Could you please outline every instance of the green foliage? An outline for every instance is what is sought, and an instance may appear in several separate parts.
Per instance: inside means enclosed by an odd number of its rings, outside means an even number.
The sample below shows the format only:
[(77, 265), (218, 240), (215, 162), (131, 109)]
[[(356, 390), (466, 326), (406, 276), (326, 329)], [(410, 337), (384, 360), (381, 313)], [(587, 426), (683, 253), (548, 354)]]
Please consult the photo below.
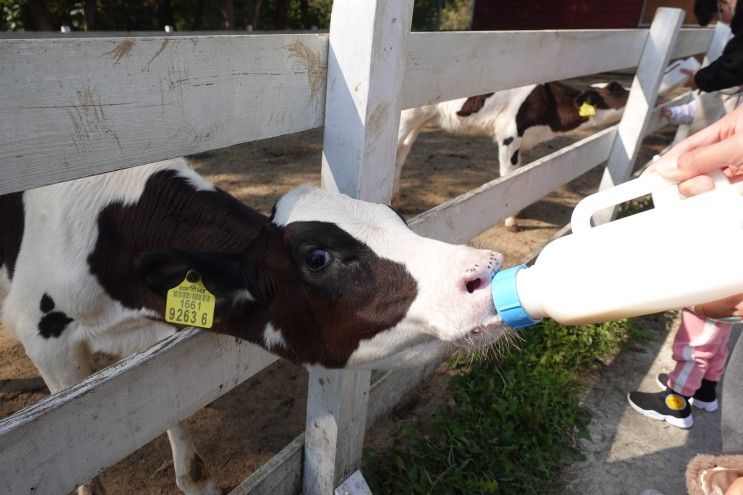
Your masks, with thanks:
[(466, 30), (470, 28), (471, 16), (471, 8), (472, 2), (469, 0), (415, 0), (412, 27), (415, 30), (431, 31), (436, 30)]
[(586, 415), (577, 404), (585, 373), (601, 366), (600, 359), (617, 351), (635, 329), (631, 321), (610, 322), (605, 324), (565, 327), (550, 320), (524, 331), (520, 349), (512, 348), (499, 358), (483, 356), (475, 359), (452, 359), (449, 366), (456, 371), (449, 384), (453, 402), (437, 410), (432, 416), (429, 434), (425, 435), (413, 425), (407, 425), (403, 436), (391, 449), (381, 453), (366, 455), (364, 472), (374, 493), (397, 494), (480, 494), (484, 493), (515, 494), (560, 492), (558, 470), (580, 457), (576, 437), (585, 436)]
[(13, 30), (21, 30), (23, 27), (23, 7), (22, 2), (15, 0), (0, 0), (0, 30), (4, 31)]
[(650, 195), (647, 195), (621, 204), (620, 206), (617, 217), (622, 218), (626, 217), (652, 209), (653, 205), (652, 199)]
[(451, 0), (441, 9), (439, 30), (469, 30), (471, 26), (473, 2), (469, 0)]
[[(300, 0), (287, 0), (283, 8), (277, 0), (262, 0), (258, 18), (254, 18), (257, 0), (238, 1), (232, 0), (96, 0), (95, 5), (95, 30), (132, 31), (161, 30), (166, 23), (174, 25), (178, 31), (201, 30), (220, 30), (226, 27), (228, 4), (232, 4), (234, 29), (244, 30), (257, 19), (258, 28), (266, 30), (277, 29), (278, 9), (285, 8), (286, 28), (294, 30), (311, 28), (328, 29), (332, 0), (307, 0), (307, 25), (303, 27)], [(75, 30), (86, 30), (84, 10), (86, 0), (0, 0), (0, 30), (28, 30), (41, 29), (39, 16), (44, 17), (55, 31), (63, 24), (69, 25)], [(35, 18), (32, 14), (34, 4), (40, 6)]]
[[(306, 18), (303, 18), (300, 0), (182, 0), (95, 0), (94, 30), (133, 31), (161, 30), (164, 24), (173, 24), (178, 31), (204, 30), (221, 30), (227, 25), (228, 5), (232, 5), (233, 29), (244, 30), (250, 25), (262, 30), (280, 29), (279, 22), (283, 22), (286, 29), (293, 30), (315, 28), (323, 30), (329, 28), (332, 0), (307, 0)], [(89, 29), (85, 22), (85, 0), (0, 0), (0, 30), (30, 30), (43, 29), (44, 23), (51, 29), (57, 30), (61, 25), (69, 25), (76, 31)], [(454, 29), (469, 29), (471, 4), (470, 0), (415, 0), (413, 27), (419, 30)], [(260, 7), (256, 18), (256, 7), (259, 2)]]

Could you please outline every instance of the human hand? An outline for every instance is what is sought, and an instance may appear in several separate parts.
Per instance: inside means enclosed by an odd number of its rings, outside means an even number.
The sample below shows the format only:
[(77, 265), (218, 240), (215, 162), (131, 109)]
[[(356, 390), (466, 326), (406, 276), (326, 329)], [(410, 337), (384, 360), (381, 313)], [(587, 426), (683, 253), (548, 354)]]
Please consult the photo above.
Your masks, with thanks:
[(711, 125), (677, 144), (657, 162), (653, 168), (666, 178), (680, 182), (679, 189), (684, 196), (689, 196), (712, 190), (714, 186), (713, 180), (704, 173), (718, 169), (722, 170), (733, 183), (743, 180), (743, 107), (735, 110)]
[(695, 77), (696, 71), (691, 69), (681, 68), (680, 71), (687, 76), (687, 80), (684, 84), (684, 86), (688, 87), (693, 90), (699, 89), (698, 88), (695, 81)]
[(730, 484), (725, 492), (725, 495), (739, 495), (743, 494), (743, 475), (737, 478)]
[(672, 113), (670, 109), (667, 106), (663, 105), (660, 110), (662, 117), (667, 118), (669, 118), (670, 117)]

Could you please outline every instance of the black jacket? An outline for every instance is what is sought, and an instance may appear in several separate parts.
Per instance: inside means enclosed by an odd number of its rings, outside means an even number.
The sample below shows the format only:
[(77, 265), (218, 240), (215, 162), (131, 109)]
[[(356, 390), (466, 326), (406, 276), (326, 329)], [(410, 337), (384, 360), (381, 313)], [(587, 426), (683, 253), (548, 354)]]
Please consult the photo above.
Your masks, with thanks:
[(736, 5), (736, 11), (731, 23), (731, 27), (734, 37), (728, 42), (719, 58), (697, 72), (695, 76), (695, 82), (699, 89), (706, 92), (711, 92), (743, 84), (743, 0)]

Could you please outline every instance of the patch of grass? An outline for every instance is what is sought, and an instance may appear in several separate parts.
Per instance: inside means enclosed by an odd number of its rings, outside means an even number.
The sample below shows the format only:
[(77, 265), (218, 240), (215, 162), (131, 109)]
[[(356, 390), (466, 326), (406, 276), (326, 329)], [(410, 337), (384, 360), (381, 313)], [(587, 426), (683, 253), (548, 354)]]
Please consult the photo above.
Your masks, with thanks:
[(653, 208), (653, 202), (650, 195), (646, 195), (621, 204), (617, 213), (617, 218), (622, 218), (626, 217), (649, 210)]
[(365, 456), (364, 474), (374, 494), (515, 494), (560, 492), (558, 470), (580, 457), (576, 437), (587, 434), (585, 427), (588, 418), (577, 403), (585, 373), (601, 366), (600, 359), (615, 352), (633, 335), (642, 336), (630, 320), (567, 328), (550, 320), (523, 331), (520, 346), (505, 351), (501, 356), (451, 359), (450, 365), (456, 372), (449, 382), (453, 401), (437, 410), (432, 417), (430, 433), (425, 435), (413, 425), (408, 425), (403, 435), (389, 451)]

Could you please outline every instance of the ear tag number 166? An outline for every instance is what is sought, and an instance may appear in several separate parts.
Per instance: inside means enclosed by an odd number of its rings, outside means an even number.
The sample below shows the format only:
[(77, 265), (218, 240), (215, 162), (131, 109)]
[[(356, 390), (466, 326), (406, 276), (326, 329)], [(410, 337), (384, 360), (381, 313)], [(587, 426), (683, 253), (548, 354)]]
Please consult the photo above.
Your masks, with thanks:
[(206, 288), (198, 275), (194, 272), (190, 271), (179, 285), (169, 290), (167, 294), (165, 312), (165, 322), (204, 328), (211, 328), (213, 324), (213, 318), (215, 310), (215, 297)]

